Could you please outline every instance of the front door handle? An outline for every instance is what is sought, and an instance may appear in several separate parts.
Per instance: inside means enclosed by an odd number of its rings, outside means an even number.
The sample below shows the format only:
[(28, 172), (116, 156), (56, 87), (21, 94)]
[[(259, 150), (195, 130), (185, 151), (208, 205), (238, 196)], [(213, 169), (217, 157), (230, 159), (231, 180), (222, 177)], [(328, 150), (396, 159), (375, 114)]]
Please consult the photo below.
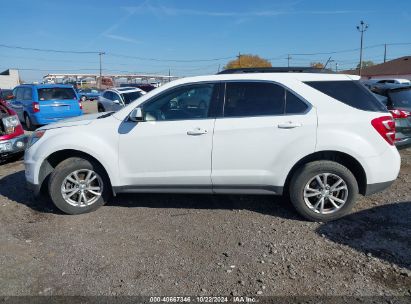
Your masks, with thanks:
[(290, 129), (300, 127), (302, 126), (302, 124), (297, 122), (288, 121), (288, 122), (278, 124), (278, 128), (285, 129)]
[(187, 131), (187, 135), (189, 135), (193, 136), (206, 134), (209, 132), (205, 129), (199, 128), (194, 128), (194, 129)]

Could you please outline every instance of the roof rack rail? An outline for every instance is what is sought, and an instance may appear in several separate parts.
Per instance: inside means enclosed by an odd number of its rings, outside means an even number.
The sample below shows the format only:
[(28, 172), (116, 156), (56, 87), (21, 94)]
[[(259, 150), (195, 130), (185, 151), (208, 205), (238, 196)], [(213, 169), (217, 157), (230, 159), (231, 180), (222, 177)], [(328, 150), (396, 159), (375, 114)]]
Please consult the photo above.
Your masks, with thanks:
[(237, 68), (229, 69), (221, 71), (216, 74), (231, 74), (252, 73), (284, 73), (288, 72), (293, 73), (334, 73), (334, 72), (328, 69), (309, 67), (264, 67), (260, 68)]

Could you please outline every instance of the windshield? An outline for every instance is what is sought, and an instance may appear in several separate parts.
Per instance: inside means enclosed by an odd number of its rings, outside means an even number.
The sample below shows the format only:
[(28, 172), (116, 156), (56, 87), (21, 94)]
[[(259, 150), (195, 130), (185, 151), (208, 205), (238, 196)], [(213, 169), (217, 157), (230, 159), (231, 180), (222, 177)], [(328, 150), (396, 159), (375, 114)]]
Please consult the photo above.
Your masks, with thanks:
[(392, 105), (397, 108), (402, 108), (411, 109), (411, 87), (405, 90), (391, 91), (389, 94), (390, 97), (392, 102)]
[(74, 89), (70, 88), (40, 88), (42, 89), (38, 89), (38, 97), (40, 101), (53, 100), (62, 100), (73, 99), (77, 99)]
[(133, 92), (125, 93), (123, 93), (121, 95), (123, 99), (123, 100), (126, 105), (134, 101), (143, 95), (141, 92), (137, 91)]

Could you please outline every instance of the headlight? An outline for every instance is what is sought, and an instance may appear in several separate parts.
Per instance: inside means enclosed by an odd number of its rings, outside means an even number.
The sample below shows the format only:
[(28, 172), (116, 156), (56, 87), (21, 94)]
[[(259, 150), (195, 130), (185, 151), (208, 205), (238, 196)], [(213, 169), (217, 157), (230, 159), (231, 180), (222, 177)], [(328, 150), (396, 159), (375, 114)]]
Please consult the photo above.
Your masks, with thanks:
[(46, 130), (37, 130), (39, 131), (34, 131), (30, 137), (27, 145), (27, 149), (33, 145), (45, 134)]
[(11, 115), (13, 116), (10, 116), (2, 118), (2, 123), (4, 127), (4, 130), (6, 134), (10, 134), (14, 133), (16, 127), (19, 126), (20, 123), (18, 117), (15, 115)]

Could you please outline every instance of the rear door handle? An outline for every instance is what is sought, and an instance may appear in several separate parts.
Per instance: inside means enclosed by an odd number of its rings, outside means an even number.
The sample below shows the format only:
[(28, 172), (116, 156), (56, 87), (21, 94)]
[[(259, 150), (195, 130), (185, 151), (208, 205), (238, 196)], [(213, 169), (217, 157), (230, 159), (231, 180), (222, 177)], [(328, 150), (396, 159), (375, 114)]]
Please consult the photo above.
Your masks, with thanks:
[(297, 122), (288, 121), (288, 122), (278, 124), (278, 128), (285, 129), (290, 129), (300, 127), (302, 126), (302, 124)]
[(189, 135), (193, 136), (206, 134), (209, 132), (205, 129), (199, 128), (194, 128), (194, 129), (187, 131), (187, 135)]

